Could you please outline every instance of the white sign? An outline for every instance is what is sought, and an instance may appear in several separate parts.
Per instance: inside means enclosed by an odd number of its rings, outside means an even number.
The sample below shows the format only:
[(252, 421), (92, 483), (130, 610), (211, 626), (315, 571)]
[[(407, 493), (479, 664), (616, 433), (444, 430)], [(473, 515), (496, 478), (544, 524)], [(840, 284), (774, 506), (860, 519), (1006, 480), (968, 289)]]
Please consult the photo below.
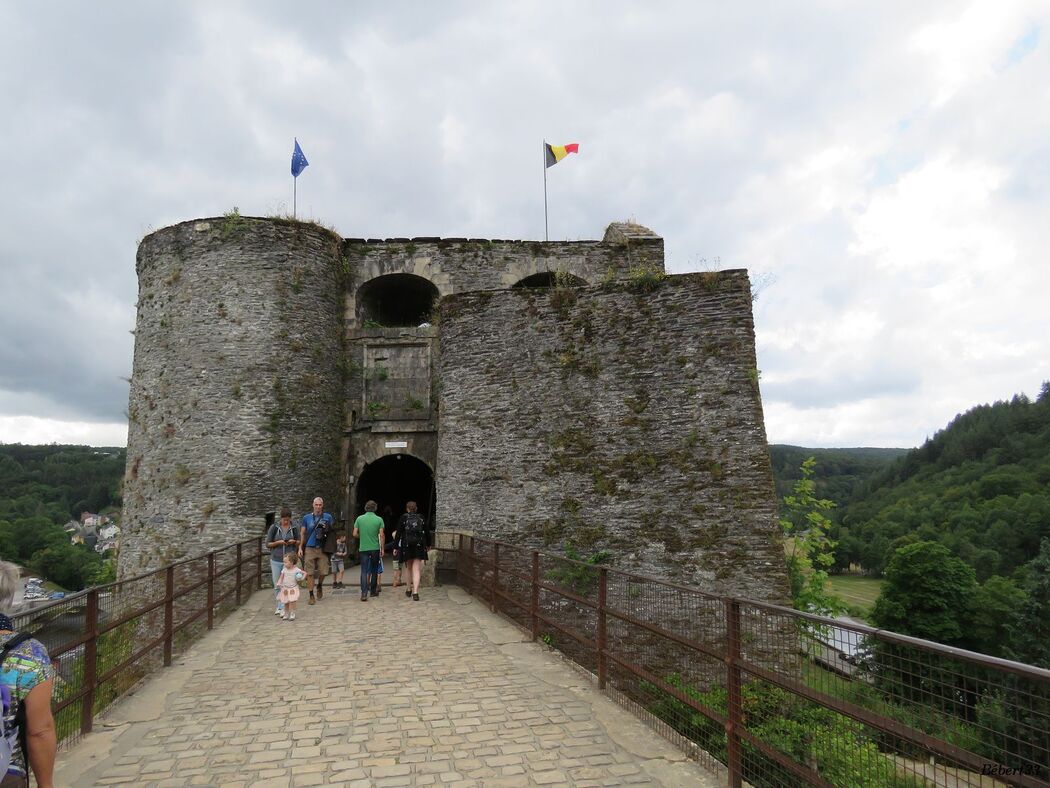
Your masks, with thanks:
[(407, 441), (388, 441), (384, 443), (386, 448), (407, 448), (408, 444)]

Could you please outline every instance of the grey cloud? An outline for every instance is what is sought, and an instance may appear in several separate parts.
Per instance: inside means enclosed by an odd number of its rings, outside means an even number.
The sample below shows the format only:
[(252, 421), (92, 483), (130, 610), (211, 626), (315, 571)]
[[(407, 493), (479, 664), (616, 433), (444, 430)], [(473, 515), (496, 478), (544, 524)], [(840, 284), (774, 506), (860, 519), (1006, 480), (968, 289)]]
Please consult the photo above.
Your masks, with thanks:
[[(899, 283), (849, 253), (853, 219), (873, 193), (924, 162), (941, 144), (1000, 163), (1006, 172), (1003, 193), (1045, 215), (1049, 179), (1037, 177), (1049, 155), (1040, 124), (1021, 120), (1038, 109), (994, 81), (971, 87), (945, 106), (933, 108), (934, 68), (909, 42), (924, 24), (960, 15), (956, 3), (898, 3), (845, 10), (762, 2), (731, 6), (688, 3), (379, 3), (165, 3), (128, 1), (102, 4), (6, 4), (0, 12), (0, 89), (7, 123), (0, 127), (0, 165), (11, 188), (0, 191), (0, 293), (0, 412), (93, 420), (121, 418), (131, 363), (135, 243), (147, 229), (238, 207), (245, 215), (287, 212), (291, 206), (289, 163), (292, 136), (298, 136), (312, 164), (299, 182), (299, 209), (351, 236), (453, 235), (542, 238), (541, 140), (582, 143), (581, 155), (549, 172), (552, 237), (595, 238), (610, 220), (633, 217), (665, 236), (669, 268), (681, 272), (718, 255), (723, 266), (769, 270), (778, 280), (755, 304), (759, 335), (866, 305), (915, 332), (917, 294), (896, 295)], [(764, 394), (804, 408), (822, 408), (864, 397), (908, 398), (926, 383), (928, 359), (905, 341), (889, 359), (873, 344), (859, 348), (840, 376), (825, 373), (822, 359), (850, 357), (829, 335), (805, 350), (790, 352), (759, 344), (759, 365), (776, 384), (763, 383)], [(798, 184), (797, 170), (819, 151), (841, 145), (857, 149), (856, 173), (828, 173), (854, 186), (828, 211), (806, 203), (821, 182)], [(1046, 60), (1039, 47), (1002, 77), (1031, 81)], [(1042, 233), (1022, 219), (1018, 245), (1039, 249)], [(95, 301), (104, 305), (106, 320), (90, 321), (82, 312)], [(951, 366), (937, 369), (943, 378), (971, 373)], [(1050, 327), (1033, 317), (1031, 332)]]

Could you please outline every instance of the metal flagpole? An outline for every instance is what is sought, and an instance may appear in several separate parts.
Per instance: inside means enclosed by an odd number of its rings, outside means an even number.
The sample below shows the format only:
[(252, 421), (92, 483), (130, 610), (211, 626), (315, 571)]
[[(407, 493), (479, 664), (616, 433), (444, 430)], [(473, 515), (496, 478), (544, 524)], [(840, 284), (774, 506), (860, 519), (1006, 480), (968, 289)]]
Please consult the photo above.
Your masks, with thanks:
[(546, 158), (546, 142), (544, 141), (542, 145), (543, 157), (544, 190), (544, 208), (545, 230), (545, 241), (549, 241), (548, 222), (547, 195), (547, 186), (546, 171), (547, 167)]
[(297, 218), (296, 217), (297, 187), (297, 177), (293, 175), (293, 219)]

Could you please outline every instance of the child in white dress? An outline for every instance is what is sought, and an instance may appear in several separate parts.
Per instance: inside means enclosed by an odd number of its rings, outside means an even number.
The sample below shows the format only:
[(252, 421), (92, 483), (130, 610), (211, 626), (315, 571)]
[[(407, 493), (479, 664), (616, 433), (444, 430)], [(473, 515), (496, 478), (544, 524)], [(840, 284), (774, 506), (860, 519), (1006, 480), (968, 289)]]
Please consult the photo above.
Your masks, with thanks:
[(300, 595), (299, 582), (307, 575), (297, 567), (298, 556), (294, 553), (287, 553), (284, 558), (284, 566), (278, 578), (277, 584), (280, 591), (280, 600), (284, 607), (284, 611), (281, 617), (285, 620), (295, 620), (296, 603)]

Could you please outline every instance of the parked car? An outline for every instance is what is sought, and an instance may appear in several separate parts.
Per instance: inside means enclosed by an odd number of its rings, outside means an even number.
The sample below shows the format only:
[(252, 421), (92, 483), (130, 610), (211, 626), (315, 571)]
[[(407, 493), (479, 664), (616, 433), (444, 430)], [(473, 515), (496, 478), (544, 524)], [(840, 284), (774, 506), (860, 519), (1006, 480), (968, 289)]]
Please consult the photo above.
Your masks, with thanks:
[(48, 598), (53, 600), (57, 599), (61, 599), (65, 597), (65, 593), (60, 591), (56, 591), (49, 594)]

